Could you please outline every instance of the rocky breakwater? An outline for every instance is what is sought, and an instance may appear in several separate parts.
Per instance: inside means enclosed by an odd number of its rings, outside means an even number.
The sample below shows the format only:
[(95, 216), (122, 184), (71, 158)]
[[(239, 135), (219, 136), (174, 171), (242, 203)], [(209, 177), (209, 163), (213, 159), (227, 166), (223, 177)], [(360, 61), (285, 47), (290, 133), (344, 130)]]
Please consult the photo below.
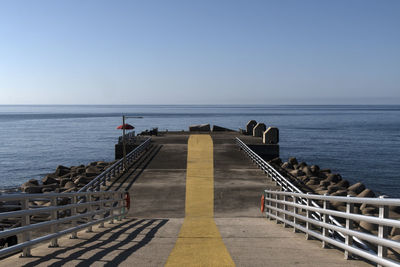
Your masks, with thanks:
[[(108, 162), (98, 161), (90, 163), (88, 166), (83, 165), (67, 167), (61, 165), (57, 167), (54, 173), (50, 173), (48, 174), (40, 180), (35, 179), (31, 179), (20, 186), (20, 192), (31, 194), (38, 194), (38, 199), (29, 202), (29, 207), (34, 208), (45, 207), (50, 205), (50, 199), (40, 199), (40, 194), (53, 192), (57, 193), (77, 191), (91, 181), (114, 163), (115, 162)], [(20, 201), (10, 201), (6, 202), (0, 202), (0, 212), (7, 212), (20, 210)], [(18, 227), (22, 224), (21, 223), (19, 218), (8, 218), (0, 221), (0, 230)], [(44, 213), (31, 216), (31, 223), (36, 223), (45, 221), (50, 219), (50, 213)], [(17, 236), (12, 236), (6, 239), (0, 239), (0, 248), (5, 246), (5, 244), (14, 245), (17, 243)], [(57, 198), (57, 205), (63, 205), (70, 204), (70, 198)], [(70, 210), (58, 211), (58, 217), (62, 218), (70, 215)], [(46, 228), (40, 231), (47, 231)]]
[(114, 163), (114, 162), (108, 163), (110, 162), (96, 161), (98, 162), (93, 162), (86, 166), (84, 165), (74, 166), (68, 167), (60, 165), (57, 167), (54, 173), (50, 173), (40, 180), (32, 179), (22, 184), (20, 188), (22, 192), (29, 193), (40, 193), (55, 192), (59, 193), (62, 192), (66, 192), (77, 191), (91, 181)]
[[(349, 181), (342, 178), (341, 174), (332, 173), (330, 169), (322, 169), (317, 165), (309, 165), (304, 162), (298, 162), (296, 158), (292, 157), (285, 162), (278, 158), (273, 159), (269, 163), (275, 167), (282, 175), (286, 177), (296, 186), (306, 193), (325, 194), (332, 196), (347, 196), (363, 198), (367, 197), (372, 198), (377, 197), (377, 193), (371, 189), (366, 187), (361, 181), (353, 184)], [(354, 204), (354, 213), (370, 216), (379, 217), (379, 209), (376, 205)], [(363, 221), (355, 221), (355, 227), (359, 230), (377, 235), (378, 225)], [(400, 207), (392, 205), (389, 209), (389, 218), (400, 220)], [(346, 202), (330, 202), (330, 207), (342, 212), (346, 212)], [(389, 231), (389, 238), (396, 241), (400, 241), (400, 228), (391, 228)], [(337, 217), (338, 221), (344, 224), (344, 219)], [(395, 254), (400, 252), (391, 251)]]

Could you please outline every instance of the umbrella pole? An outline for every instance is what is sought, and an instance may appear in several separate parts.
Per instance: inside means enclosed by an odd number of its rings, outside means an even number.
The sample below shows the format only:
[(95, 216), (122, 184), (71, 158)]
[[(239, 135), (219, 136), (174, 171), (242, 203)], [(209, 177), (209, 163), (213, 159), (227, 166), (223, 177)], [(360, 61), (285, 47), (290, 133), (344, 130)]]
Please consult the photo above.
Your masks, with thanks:
[(123, 134), (122, 138), (123, 144), (123, 168), (125, 171), (127, 167), (126, 164), (126, 152), (125, 135), (125, 117), (123, 114), (123, 125), (122, 123), (123, 127), (122, 126), (123, 130)]

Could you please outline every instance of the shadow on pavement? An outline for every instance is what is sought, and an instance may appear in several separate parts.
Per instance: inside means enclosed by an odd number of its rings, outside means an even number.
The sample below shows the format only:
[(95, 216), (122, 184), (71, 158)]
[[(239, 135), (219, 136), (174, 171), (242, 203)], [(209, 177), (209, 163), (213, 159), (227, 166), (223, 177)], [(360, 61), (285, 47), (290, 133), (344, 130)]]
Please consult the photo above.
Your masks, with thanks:
[[(107, 228), (91, 237), (90, 239), (84, 240), (74, 245), (60, 249), (22, 266), (33, 267), (39, 264), (44, 264), (48, 261), (53, 261), (47, 265), (50, 266), (62, 266), (73, 260), (79, 260), (82, 255), (91, 251), (98, 251), (88, 258), (83, 259), (77, 266), (89, 266), (100, 260), (107, 266), (115, 266), (121, 263), (136, 251), (145, 246), (152, 240), (159, 229), (165, 225), (168, 221), (167, 219), (130, 219), (110, 228)], [(117, 249), (120, 253), (110, 260), (104, 260), (103, 258), (113, 251), (114, 253)], [(134, 240), (142, 231), (148, 231), (141, 240)], [(68, 251), (76, 250), (77, 248), (78, 250), (68, 255)], [(111, 235), (105, 238), (105, 235), (111, 233)], [(131, 242), (133, 246), (128, 246)], [(61, 255), (65, 253), (67, 254), (67, 256)], [(53, 262), (57, 258), (58, 261)]]

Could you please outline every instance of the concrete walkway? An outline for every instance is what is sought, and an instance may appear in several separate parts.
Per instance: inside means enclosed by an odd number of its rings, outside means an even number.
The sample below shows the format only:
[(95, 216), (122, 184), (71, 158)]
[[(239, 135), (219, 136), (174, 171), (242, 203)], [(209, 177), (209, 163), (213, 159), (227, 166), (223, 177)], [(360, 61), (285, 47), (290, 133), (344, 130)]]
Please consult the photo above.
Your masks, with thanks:
[[(66, 237), (59, 240), (60, 248), (48, 248), (48, 243), (32, 249), (32, 258), (20, 258), (16, 255), (0, 261), (0, 266), (154, 266), (162, 266), (168, 263), (178, 266), (179, 262), (169, 262), (177, 246), (185, 237), (180, 234), (185, 218), (187, 186), (194, 185), (189, 169), (186, 174), (186, 167), (195, 162), (195, 158), (188, 157), (188, 134), (170, 134), (154, 138), (155, 149), (144, 164), (123, 180), (123, 185), (128, 187), (133, 197), (132, 206), (127, 218), (114, 224), (106, 223), (105, 228), (94, 227), (92, 233), (80, 232), (75, 240)], [(320, 241), (306, 241), (302, 233), (293, 233), (291, 228), (283, 228), (281, 224), (263, 218), (259, 210), (259, 198), (263, 189), (274, 188), (274, 184), (239, 151), (233, 141), (234, 133), (229, 134), (213, 134), (213, 204), (213, 218), (209, 216), (207, 225), (215, 224), (215, 228), (219, 235), (217, 245), (209, 248), (225, 248), (226, 252), (220, 253), (221, 261), (217, 262), (193, 260), (190, 265), (197, 266), (226, 266), (232, 263), (221, 259), (226, 259), (228, 254), (236, 266), (370, 266), (364, 262), (353, 260), (347, 261), (343, 259), (343, 253), (335, 249), (322, 249)], [(195, 231), (193, 225), (189, 225), (189, 231)], [(206, 249), (203, 258), (209, 257)], [(206, 164), (212, 164), (209, 160)]]

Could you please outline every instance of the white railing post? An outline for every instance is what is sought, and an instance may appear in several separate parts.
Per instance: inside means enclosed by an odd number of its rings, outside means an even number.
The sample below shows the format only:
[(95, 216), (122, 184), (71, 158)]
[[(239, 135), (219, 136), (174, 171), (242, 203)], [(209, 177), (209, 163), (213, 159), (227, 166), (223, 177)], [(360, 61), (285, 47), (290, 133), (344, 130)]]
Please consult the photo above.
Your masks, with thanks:
[(115, 194), (116, 196), (118, 201), (117, 202), (117, 211), (118, 215), (117, 213), (118, 217), (117, 215), (117, 221), (122, 221), (121, 208), (120, 210), (121, 204), (121, 193), (117, 192)]
[[(309, 219), (310, 219), (311, 215), (310, 217), (310, 212), (308, 208), (307, 210), (306, 208), (306, 218)], [(309, 230), (310, 230), (310, 224), (307, 220), (306, 222), (306, 229)], [(307, 208), (310, 206), (310, 200), (307, 196), (306, 202), (307, 204)], [(307, 232), (305, 235), (306, 240), (309, 240), (310, 238), (309, 234)], [(309, 192), (306, 194), (310, 194)]]
[[(30, 225), (30, 215), (23, 215), (21, 219), (21, 226), (26, 226)], [(28, 198), (24, 198), (21, 202), (21, 209), (24, 210), (29, 210), (29, 200)], [(22, 234), (22, 242), (25, 242), (30, 241), (31, 237), (31, 235), (30, 231), (27, 231)], [(21, 257), (30, 257), (31, 255), (31, 251), (30, 247), (25, 247), (22, 252)]]
[(119, 199), (118, 209), (119, 215), (118, 221), (122, 221), (124, 213), (124, 205), (123, 201), (124, 195), (122, 193), (118, 193)]
[(276, 207), (275, 211), (276, 219), (276, 223), (279, 223), (278, 216), (279, 218), (278, 207), (278, 203), (277, 201), (279, 200), (279, 196), (277, 193), (275, 196), (275, 209)]
[[(106, 199), (105, 196), (106, 193), (103, 193), (99, 195), (99, 200), (100, 202)], [(99, 205), (99, 209), (102, 210), (104, 210), (105, 206), (105, 203), (100, 203)], [(99, 228), (104, 228), (104, 221), (102, 221), (99, 226)], [(101, 214), (103, 218), (104, 219), (106, 215), (105, 213), (101, 213)]]
[[(354, 212), (354, 204), (352, 203), (347, 202), (346, 205), (346, 213), (349, 214), (353, 214)], [(345, 244), (348, 246), (352, 246), (353, 242), (353, 237), (350, 235), (346, 234), (345, 237)], [(346, 218), (346, 229), (348, 230), (352, 230), (353, 228), (353, 220)], [(347, 260), (351, 258), (351, 253), (346, 249), (344, 253), (344, 258)], [(347, 197), (352, 197), (349, 195), (347, 195)]]
[[(388, 218), (389, 214), (389, 207), (386, 205), (379, 205), (379, 218), (382, 219)], [(388, 226), (382, 225), (378, 225), (378, 237), (381, 238), (387, 239), (388, 237)], [(387, 248), (386, 246), (378, 245), (378, 257), (383, 258), (387, 257)], [(382, 195), (384, 196), (379, 196), (379, 199), (383, 199), (387, 197), (388, 196)], [(382, 265), (377, 265), (380, 266)]]
[[(86, 196), (86, 200), (87, 202), (91, 202), (93, 198), (91, 193), (89, 190), (89, 192)], [(87, 206), (87, 212), (90, 213), (92, 212), (93, 208), (92, 209), (92, 204), (89, 204), (89, 206)], [(88, 233), (93, 232), (92, 227), (93, 226), (89, 226), (87, 230), (85, 231)], [(89, 215), (88, 218), (88, 222), (90, 222), (94, 219), (92, 219), (92, 215)]]
[[(54, 221), (58, 219), (58, 212), (57, 210), (53, 210), (52, 212), (51, 210), (51, 220)], [(51, 240), (49, 247), (58, 247), (58, 240), (59, 239), (55, 238)], [(51, 207), (57, 207), (57, 197), (53, 196), (51, 198)], [(50, 228), (51, 229), (51, 233), (56, 233), (58, 230), (57, 224), (52, 224)]]
[[(296, 233), (297, 218), (294, 215), (293, 217), (293, 223), (294, 227), (293, 228), (293, 232)], [(296, 216), (298, 213), (298, 208), (294, 206), (293, 208), (293, 212)], [(293, 196), (293, 204), (297, 204), (297, 197), (293, 195), (292, 198)]]
[(110, 214), (111, 219), (109, 223), (112, 224), (114, 223), (114, 216), (112, 208), (113, 208), (114, 200), (113, 202), (114, 198), (114, 194), (110, 194), (109, 196), (112, 201), (108, 202), (110, 203), (110, 209), (111, 207)]
[[(71, 216), (73, 216), (77, 215), (77, 208), (75, 207), (71, 209)], [(77, 197), (75, 194), (73, 197), (72, 195), (71, 202), (73, 204), (77, 204)], [(72, 232), (70, 238), (73, 239), (77, 239), (77, 231), (73, 231), (75, 232)], [(72, 221), (72, 226), (74, 227), (78, 225), (78, 224), (77, 220), (73, 220), (75, 221)]]
[[(323, 213), (322, 217), (323, 223), (327, 223), (328, 221), (328, 215), (325, 213)], [(322, 227), (322, 234), (324, 237), (328, 237), (328, 230), (324, 227)], [(323, 209), (326, 210), (328, 209), (328, 200), (324, 199), (323, 202)], [(326, 248), (327, 246), (326, 240), (325, 242), (323, 239), (322, 244), (322, 248)], [(324, 195), (325, 197), (329, 195), (326, 192)]]
[[(284, 210), (283, 217), (283, 226), (285, 229), (287, 225), (286, 222), (287, 216), (285, 212), (286, 212), (287, 208), (287, 205), (285, 204), (283, 204), (283, 212)], [(287, 198), (287, 196), (285, 195), (283, 195), (283, 201), (286, 202)]]

